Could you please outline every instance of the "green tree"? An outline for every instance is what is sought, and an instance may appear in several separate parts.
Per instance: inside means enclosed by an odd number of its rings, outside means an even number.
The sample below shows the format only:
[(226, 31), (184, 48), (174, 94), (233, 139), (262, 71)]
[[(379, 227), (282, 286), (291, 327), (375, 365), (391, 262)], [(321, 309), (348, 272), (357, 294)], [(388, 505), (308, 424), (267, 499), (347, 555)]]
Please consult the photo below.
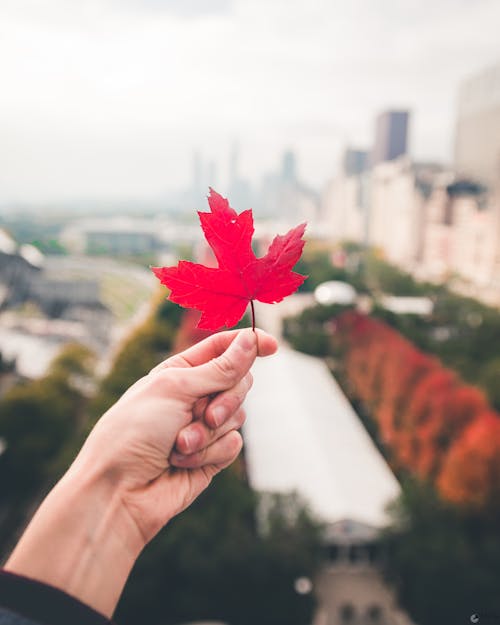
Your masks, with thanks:
[(284, 336), (294, 348), (305, 353), (321, 357), (331, 355), (333, 348), (331, 340), (332, 329), (332, 322), (336, 316), (353, 307), (350, 306), (334, 305), (325, 306), (319, 305), (314, 307), (306, 309), (298, 317), (285, 319), (283, 328)]
[(18, 525), (22, 523), (29, 504), (59, 476), (60, 457), (67, 446), (72, 446), (81, 427), (85, 398), (74, 378), (75, 373), (88, 375), (87, 361), (91, 356), (87, 349), (71, 345), (55, 359), (46, 375), (40, 379), (15, 386), (7, 392), (0, 403), (0, 435), (6, 447), (0, 457), (0, 489), (2, 505), (0, 528), (0, 544), (5, 544)]
[(294, 580), (302, 576), (313, 577), (319, 564), (319, 529), (296, 499), (282, 498), (273, 502), (269, 514), (271, 520), (265, 536), (258, 533), (255, 522), (259, 500), (234, 468), (219, 474), (208, 490), (186, 511), (167, 526), (141, 556), (128, 582), (116, 616), (117, 622), (125, 625), (140, 622), (146, 625), (166, 625), (198, 619), (218, 619), (236, 625), (303, 625), (311, 620), (314, 602), (310, 595), (298, 595), (294, 589)]
[(97, 392), (90, 406), (90, 418), (88, 424), (88, 430), (92, 427), (98, 418), (116, 402), (120, 397), (136, 380), (145, 375), (157, 364), (168, 355), (172, 348), (180, 322), (181, 308), (167, 300), (159, 304), (149, 318), (126, 339), (116, 356), (110, 371), (101, 382)]
[(500, 577), (500, 538), (498, 534), (497, 520), (468, 516), (441, 502), (430, 488), (425, 485), (409, 482), (404, 485), (404, 492), (394, 511), (394, 525), (385, 535), (386, 551), (386, 575), (396, 587), (401, 605), (406, 609), (416, 622), (428, 625), (441, 625), (445, 623), (466, 623), (473, 612), (499, 613), (500, 607), (498, 584)]
[(497, 411), (500, 411), (500, 357), (496, 357), (491, 359), (484, 365), (480, 369), (477, 381), (480, 386), (485, 390), (492, 405)]

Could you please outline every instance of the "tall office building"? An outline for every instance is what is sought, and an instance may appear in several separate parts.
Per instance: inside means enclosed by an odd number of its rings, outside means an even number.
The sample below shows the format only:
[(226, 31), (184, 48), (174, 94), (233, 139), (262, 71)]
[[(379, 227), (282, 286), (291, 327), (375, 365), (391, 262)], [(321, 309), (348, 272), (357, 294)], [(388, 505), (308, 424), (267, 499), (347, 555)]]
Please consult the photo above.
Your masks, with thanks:
[(230, 188), (236, 185), (239, 177), (238, 166), (239, 168), (239, 145), (236, 140), (232, 145), (230, 152), (229, 161), (229, 184)]
[(455, 166), (460, 174), (473, 177), (479, 181), (490, 185), (500, 181), (500, 63), (473, 76), (462, 84), (459, 93), (458, 114), (455, 145)]
[(213, 187), (217, 188), (217, 166), (215, 160), (209, 160), (207, 166), (207, 186)]
[(236, 140), (231, 147), (229, 158), (229, 175), (228, 196), (233, 207), (240, 211), (251, 207), (253, 202), (253, 195), (251, 186), (248, 180), (242, 177), (239, 172), (240, 152), (240, 148), (239, 144)]
[(201, 155), (199, 151), (195, 151), (193, 155), (192, 168), (192, 195), (195, 200), (199, 200), (198, 199), (202, 193), (202, 160)]
[(343, 171), (348, 176), (354, 176), (359, 175), (366, 171), (369, 167), (369, 151), (350, 148), (347, 148), (344, 153), (343, 160)]
[(375, 142), (372, 153), (372, 165), (376, 165), (382, 162), (391, 161), (403, 155), (407, 154), (408, 134), (408, 125), (409, 115), (408, 111), (385, 111), (377, 116), (376, 123)]
[(282, 176), (283, 180), (289, 182), (293, 183), (297, 181), (296, 164), (296, 157), (293, 151), (289, 150), (284, 152), (282, 160)]

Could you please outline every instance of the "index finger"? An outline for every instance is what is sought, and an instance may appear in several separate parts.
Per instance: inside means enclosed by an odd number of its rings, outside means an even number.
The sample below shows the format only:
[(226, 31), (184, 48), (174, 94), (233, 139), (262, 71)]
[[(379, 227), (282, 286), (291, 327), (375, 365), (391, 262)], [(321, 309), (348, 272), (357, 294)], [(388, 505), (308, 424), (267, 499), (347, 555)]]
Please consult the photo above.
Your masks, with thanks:
[[(152, 369), (151, 373), (155, 373), (169, 367), (195, 367), (205, 363), (223, 354), (236, 337), (241, 330), (232, 330), (217, 333), (210, 336), (182, 352), (167, 359)], [(262, 330), (256, 328), (258, 353), (259, 356), (268, 356), (274, 354), (277, 349), (277, 343), (276, 339)]]

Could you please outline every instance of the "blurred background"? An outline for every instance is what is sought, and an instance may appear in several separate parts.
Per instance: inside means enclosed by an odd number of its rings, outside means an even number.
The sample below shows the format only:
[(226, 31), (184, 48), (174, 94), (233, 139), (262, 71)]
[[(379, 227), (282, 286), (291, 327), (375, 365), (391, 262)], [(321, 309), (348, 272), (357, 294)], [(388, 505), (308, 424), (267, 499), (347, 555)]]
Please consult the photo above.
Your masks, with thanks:
[(255, 366), (255, 386), (247, 403), (244, 454), (188, 511), (166, 528), (138, 560), (116, 614), (117, 624), (173, 625), (214, 622), (232, 625), (433, 625), (500, 622), (500, 39), (500, 5), (497, 0), (252, 0), (2, 0), (0, 10), (0, 547), (5, 557), (40, 500), (66, 468), (92, 425), (132, 382), (173, 351), (184, 348), (207, 334), (196, 329), (197, 315), (168, 302), (148, 266), (174, 264), (180, 259), (207, 260), (207, 251), (195, 210), (205, 210), (209, 185), (228, 198), (237, 211), (254, 208), (256, 248), (264, 254), (273, 236), (307, 220), (307, 245), (296, 270), (310, 276), (298, 293), (276, 306), (257, 305), (257, 324), (281, 338), (280, 354)]

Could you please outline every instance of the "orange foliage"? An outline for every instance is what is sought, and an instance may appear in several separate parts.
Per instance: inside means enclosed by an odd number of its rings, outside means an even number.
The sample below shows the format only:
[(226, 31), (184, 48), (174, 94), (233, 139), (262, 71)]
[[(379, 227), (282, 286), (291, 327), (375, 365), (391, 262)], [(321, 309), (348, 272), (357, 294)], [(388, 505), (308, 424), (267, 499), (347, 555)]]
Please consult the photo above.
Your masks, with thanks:
[[(355, 394), (367, 407), (377, 422), (380, 438), (389, 452), (394, 466), (436, 483), (442, 495), (450, 500), (467, 504), (485, 505), (492, 497), (500, 478), (500, 416), (492, 411), (484, 395), (479, 389), (465, 384), (451, 371), (445, 368), (434, 358), (423, 353), (396, 331), (380, 321), (359, 313), (350, 311), (335, 319), (336, 339), (345, 356), (345, 367), (348, 380)], [(474, 459), (475, 468), (460, 467), (464, 458)]]
[(451, 501), (469, 506), (478, 509), (483, 509), (496, 500), (500, 490), (500, 420), (497, 414), (490, 411), (482, 414), (473, 421), (465, 430), (460, 438), (451, 448), (444, 462), (443, 467), (437, 481), (438, 489), (442, 496)]
[[(405, 421), (414, 390), (419, 384), (424, 379), (436, 368), (436, 361), (416, 350), (409, 342), (402, 339), (395, 341), (394, 347), (387, 345), (384, 372), (384, 391), (379, 412), (379, 421), (382, 438), (388, 444), (396, 444), (406, 432)], [(386, 355), (390, 350), (391, 356)]]
[(420, 428), (419, 437), (422, 447), (422, 455), (416, 462), (416, 471), (422, 476), (436, 476), (444, 460), (446, 451), (456, 442), (466, 426), (489, 408), (485, 396), (476, 388), (463, 385), (456, 385), (448, 392), (443, 393), (437, 398), (434, 415)]
[(448, 406), (456, 385), (456, 378), (452, 372), (441, 367), (435, 367), (417, 384), (411, 393), (411, 397), (406, 409), (401, 416), (402, 430), (400, 439), (405, 439), (407, 456), (406, 460), (411, 468), (421, 477), (428, 477), (438, 459), (436, 452), (432, 445), (428, 430), (433, 428), (436, 422), (446, 420), (448, 416)]

